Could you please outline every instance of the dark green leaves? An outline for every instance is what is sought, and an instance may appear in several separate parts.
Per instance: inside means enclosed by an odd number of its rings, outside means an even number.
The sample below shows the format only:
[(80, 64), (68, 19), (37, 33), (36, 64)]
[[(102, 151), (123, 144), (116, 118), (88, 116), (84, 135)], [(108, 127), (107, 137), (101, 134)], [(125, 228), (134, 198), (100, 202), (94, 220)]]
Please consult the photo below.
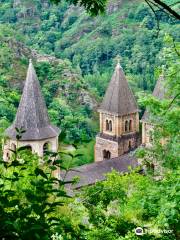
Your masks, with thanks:
[(41, 176), (46, 179), (48, 179), (47, 175), (44, 173), (42, 169), (38, 168), (36, 168), (35, 171), (34, 171), (36, 176), (40, 175)]

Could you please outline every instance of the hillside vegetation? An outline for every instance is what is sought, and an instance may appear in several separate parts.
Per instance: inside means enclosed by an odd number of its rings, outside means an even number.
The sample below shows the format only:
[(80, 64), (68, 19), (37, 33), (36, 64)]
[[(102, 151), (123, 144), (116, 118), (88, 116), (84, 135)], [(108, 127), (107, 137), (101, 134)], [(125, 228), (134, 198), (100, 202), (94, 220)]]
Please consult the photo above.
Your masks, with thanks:
[[(48, 109), (51, 121), (62, 129), (60, 148), (57, 153), (46, 152), (43, 159), (23, 148), (17, 148), (12, 151), (11, 161), (6, 162), (2, 160), (2, 146), (0, 146), (0, 239), (21, 240), (158, 240), (180, 240), (179, 222), (180, 216), (179, 180), (180, 172), (180, 148), (179, 144), (180, 114), (180, 69), (179, 58), (180, 54), (179, 33), (179, 24), (160, 11), (158, 16), (161, 20), (159, 33), (157, 29), (157, 23), (150, 9), (141, 0), (109, 0), (106, 15), (93, 18), (87, 15), (83, 9), (68, 5), (66, 0), (57, 5), (50, 5), (49, 0), (0, 0), (0, 140), (2, 144), (4, 129), (12, 123), (16, 113), (25, 79), (29, 58), (32, 58), (42, 89)], [(77, 183), (77, 177), (71, 182), (66, 182), (66, 178), (57, 180), (57, 170), (61, 169), (68, 173), (69, 167), (80, 165), (93, 161), (94, 138), (98, 130), (97, 106), (101, 101), (115, 65), (117, 55), (120, 55), (121, 61), (129, 82), (136, 96), (140, 110), (146, 108), (150, 112), (154, 129), (152, 133), (152, 144), (150, 148), (140, 147), (134, 152), (140, 163), (139, 167), (124, 174), (113, 171), (107, 175), (107, 180), (83, 188), (73, 196), (67, 195), (66, 185)], [(156, 80), (162, 70), (162, 64), (165, 84), (167, 92), (167, 99), (160, 100), (149, 94), (154, 86)], [(173, 4), (174, 0), (166, 0), (169, 4)]]
[(164, 45), (164, 38), (166, 34), (171, 34), (176, 42), (178, 39), (178, 23), (164, 14), (158, 14), (161, 20), (160, 27), (161, 31), (157, 33), (157, 23), (155, 17), (150, 8), (141, 1), (137, 0), (132, 1), (116, 0), (109, 1), (106, 14), (98, 17), (91, 17), (81, 8), (68, 5), (66, 1), (62, 1), (59, 5), (50, 4), (49, 0), (6, 0), (1, 2), (0, 7), (0, 40), (1, 44), (0, 55), (1, 74), (0, 79), (1, 99), (0, 118), (2, 131), (11, 123), (14, 118), (19, 102), (28, 63), (28, 58), (33, 58), (37, 72), (39, 78), (49, 111), (50, 118), (54, 123), (62, 128), (62, 140), (69, 143), (90, 141), (95, 135), (98, 130), (98, 124), (96, 110), (98, 104), (102, 98), (117, 60), (117, 55), (120, 55), (120, 61), (135, 95), (140, 91), (144, 90), (151, 91), (161, 70), (161, 65), (166, 64), (160, 53)]

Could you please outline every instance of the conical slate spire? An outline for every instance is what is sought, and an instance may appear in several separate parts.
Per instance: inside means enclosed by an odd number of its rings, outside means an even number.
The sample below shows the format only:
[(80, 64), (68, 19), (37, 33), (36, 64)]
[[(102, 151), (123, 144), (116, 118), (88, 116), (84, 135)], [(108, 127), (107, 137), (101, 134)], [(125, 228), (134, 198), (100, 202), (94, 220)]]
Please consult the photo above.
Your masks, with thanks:
[(119, 115), (120, 116), (139, 111), (138, 110), (138, 109), (135, 99), (131, 90), (129, 87), (122, 68), (118, 62), (113, 75), (106, 92), (105, 96), (101, 105), (99, 111), (102, 111)]
[[(157, 98), (161, 100), (165, 98), (166, 93), (166, 89), (164, 85), (164, 75), (163, 71), (161, 75), (160, 75), (158, 80), (157, 81), (154, 89), (152, 95)], [(147, 121), (148, 121), (150, 117), (150, 114), (146, 109), (142, 117), (142, 120)]]
[(44, 99), (42, 95), (40, 85), (34, 68), (31, 60), (30, 60), (25, 84), (20, 102), (14, 123), (6, 130), (6, 135), (15, 140), (17, 133), (15, 128), (23, 128), (25, 131), (22, 136), (21, 140), (39, 140), (54, 137), (59, 135), (59, 129), (56, 127), (50, 124), (48, 116), (47, 110)]

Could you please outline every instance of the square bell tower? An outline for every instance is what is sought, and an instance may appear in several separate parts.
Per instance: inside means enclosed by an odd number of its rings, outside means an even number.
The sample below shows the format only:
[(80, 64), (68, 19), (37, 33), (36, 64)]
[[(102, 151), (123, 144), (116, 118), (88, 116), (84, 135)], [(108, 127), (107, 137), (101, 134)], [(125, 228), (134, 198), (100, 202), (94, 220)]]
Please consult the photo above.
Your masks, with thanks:
[(129, 87), (122, 68), (118, 62), (113, 75), (106, 92), (105, 96), (101, 105), (99, 109), (100, 121), (100, 133), (96, 136), (95, 153), (95, 161), (101, 161), (117, 157), (130, 151), (137, 147), (139, 143), (139, 113), (137, 105), (135, 99), (131, 90)]

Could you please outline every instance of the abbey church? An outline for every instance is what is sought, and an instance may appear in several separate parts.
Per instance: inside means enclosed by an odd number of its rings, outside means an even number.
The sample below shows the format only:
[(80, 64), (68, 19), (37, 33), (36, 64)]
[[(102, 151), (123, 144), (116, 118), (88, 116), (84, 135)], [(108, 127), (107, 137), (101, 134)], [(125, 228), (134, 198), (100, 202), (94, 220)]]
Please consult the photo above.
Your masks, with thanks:
[(136, 101), (130, 88), (129, 87), (122, 68), (118, 62), (116, 67), (102, 103), (99, 109), (100, 119), (100, 132), (96, 138), (95, 153), (95, 161), (100, 161), (108, 159), (117, 157), (134, 149), (139, 145), (139, 113)]
[[(129, 86), (122, 68), (119, 62), (118, 62), (102, 102), (98, 110), (99, 114), (100, 130), (99, 134), (96, 137), (94, 163), (84, 165), (74, 169), (79, 171), (80, 182), (78, 187), (91, 184), (104, 179), (104, 174), (114, 169), (121, 172), (127, 172), (129, 166), (134, 167), (138, 166), (135, 158), (130, 152), (142, 144), (148, 146), (152, 140), (149, 133), (153, 130), (153, 126), (150, 120), (150, 113), (146, 111), (145, 112), (142, 119), (142, 138), (139, 131), (139, 110), (134, 96)], [(61, 130), (51, 124), (48, 115), (46, 104), (42, 95), (39, 82), (31, 60), (30, 60), (23, 92), (14, 122), (5, 132), (7, 138), (3, 147), (3, 158), (6, 162), (10, 159), (12, 152), (11, 150), (15, 150), (18, 147), (26, 147), (36, 154), (40, 157), (43, 157), (45, 150), (48, 149), (53, 152), (58, 152), (58, 139)], [(153, 95), (161, 99), (164, 97), (163, 76), (161, 75), (154, 89)], [(74, 171), (70, 171), (67, 177), (69, 181), (78, 173)], [(21, 129), (22, 133), (21, 137), (17, 142), (17, 129)]]

